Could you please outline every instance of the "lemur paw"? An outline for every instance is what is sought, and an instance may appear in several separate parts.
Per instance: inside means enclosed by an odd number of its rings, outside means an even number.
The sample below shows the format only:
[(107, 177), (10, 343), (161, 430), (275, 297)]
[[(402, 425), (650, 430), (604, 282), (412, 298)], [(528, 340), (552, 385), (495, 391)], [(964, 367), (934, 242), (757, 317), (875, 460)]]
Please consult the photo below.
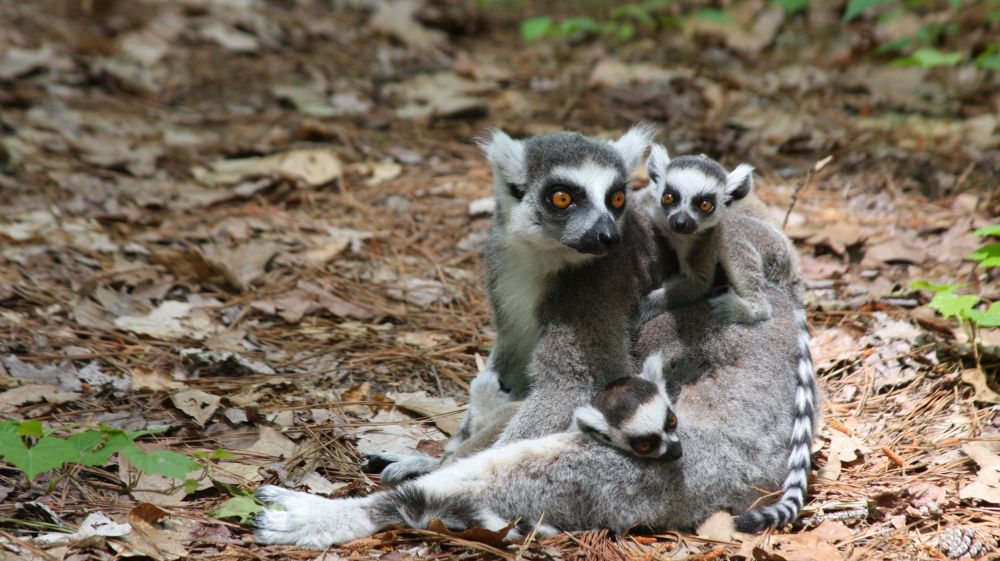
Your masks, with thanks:
[(306, 493), (298, 492), (268, 485), (260, 488), (256, 493), (257, 497), (270, 506), (255, 517), (255, 536), (258, 542), (268, 544), (284, 544), (321, 549), (371, 535), (377, 530), (365, 508), (369, 500), (360, 498), (330, 500)]
[(772, 310), (770, 304), (765, 300), (752, 303), (733, 292), (727, 292), (723, 294), (709, 299), (713, 315), (720, 320), (742, 324), (752, 324), (767, 320), (772, 317)]
[(383, 453), (376, 456), (382, 459), (387, 459), (391, 462), (381, 470), (381, 482), (389, 484), (395, 484), (430, 472), (436, 469), (441, 465), (443, 458), (437, 458), (424, 454), (416, 453), (407, 455), (390, 453)]

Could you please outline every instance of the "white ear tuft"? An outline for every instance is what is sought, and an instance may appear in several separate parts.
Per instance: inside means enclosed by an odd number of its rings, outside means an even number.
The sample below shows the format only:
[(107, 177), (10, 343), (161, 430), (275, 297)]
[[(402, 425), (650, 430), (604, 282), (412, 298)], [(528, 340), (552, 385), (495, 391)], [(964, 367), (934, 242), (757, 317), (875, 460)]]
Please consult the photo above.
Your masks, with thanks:
[(739, 200), (744, 198), (750, 193), (753, 188), (753, 167), (745, 163), (741, 163), (731, 172), (727, 175), (726, 184), (726, 189), (731, 201)]
[(649, 123), (639, 123), (630, 128), (624, 135), (612, 144), (622, 157), (627, 171), (630, 173), (643, 166), (649, 156), (650, 147), (659, 130)]
[(641, 377), (655, 384), (660, 387), (664, 387), (663, 358), (661, 352), (657, 352), (650, 355), (644, 360)]
[(601, 412), (591, 405), (585, 405), (577, 408), (574, 413), (576, 424), (579, 430), (585, 433), (591, 432), (595, 432), (605, 436), (607, 439), (610, 427), (604, 416)]
[(651, 180), (655, 183), (664, 177), (667, 166), (670, 160), (667, 150), (662, 144), (655, 143), (651, 145), (651, 150), (648, 162), (647, 174)]
[(511, 185), (522, 186), (526, 181), (525, 151), (523, 142), (515, 140), (499, 129), (495, 128), (489, 130), (480, 138), (476, 141), (488, 160), (493, 166), (495, 171), (506, 183)]

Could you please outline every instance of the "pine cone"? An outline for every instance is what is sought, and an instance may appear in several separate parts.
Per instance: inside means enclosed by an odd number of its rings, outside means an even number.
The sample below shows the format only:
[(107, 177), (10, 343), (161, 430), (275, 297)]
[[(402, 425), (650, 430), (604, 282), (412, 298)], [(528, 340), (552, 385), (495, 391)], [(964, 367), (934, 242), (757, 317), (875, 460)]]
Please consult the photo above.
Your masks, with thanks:
[(973, 559), (993, 552), (996, 548), (997, 542), (995, 537), (988, 533), (972, 528), (962, 527), (948, 529), (940, 535), (937, 548), (950, 559)]

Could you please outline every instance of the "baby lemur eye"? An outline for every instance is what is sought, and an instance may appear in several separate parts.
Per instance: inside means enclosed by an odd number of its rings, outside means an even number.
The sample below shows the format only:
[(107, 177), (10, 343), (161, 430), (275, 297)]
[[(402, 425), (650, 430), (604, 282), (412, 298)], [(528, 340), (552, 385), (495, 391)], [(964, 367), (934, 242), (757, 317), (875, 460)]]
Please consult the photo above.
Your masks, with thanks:
[(666, 430), (674, 430), (677, 426), (678, 421), (676, 416), (670, 413), (664, 425)]
[(611, 195), (610, 202), (611, 206), (615, 209), (621, 209), (625, 205), (626, 199), (625, 193), (622, 191), (616, 191)]
[(675, 201), (674, 196), (670, 193), (664, 193), (661, 198), (661, 203), (665, 206), (672, 205)]
[(561, 190), (553, 192), (550, 196), (550, 201), (555, 208), (562, 210), (568, 208), (572, 204), (573, 200), (572, 196), (568, 193)]
[(653, 448), (653, 444), (649, 441), (645, 441), (637, 444), (635, 447), (635, 451), (641, 454), (647, 454), (651, 452)]
[(714, 208), (714, 203), (709, 200), (704, 200), (699, 203), (699, 210), (704, 213), (710, 213)]

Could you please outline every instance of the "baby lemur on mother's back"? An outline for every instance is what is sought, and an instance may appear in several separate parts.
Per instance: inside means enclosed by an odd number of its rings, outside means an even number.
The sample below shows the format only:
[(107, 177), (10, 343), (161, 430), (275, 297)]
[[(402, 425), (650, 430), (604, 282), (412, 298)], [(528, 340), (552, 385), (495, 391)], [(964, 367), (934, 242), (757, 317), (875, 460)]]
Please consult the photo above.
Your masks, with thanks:
[[(652, 292), (643, 303), (643, 317), (648, 320), (666, 309), (680, 307), (709, 296), (714, 314), (735, 323), (754, 323), (771, 318), (770, 306), (762, 290), (765, 284), (797, 290), (798, 276), (795, 254), (786, 237), (766, 215), (766, 208), (750, 194), (753, 188), (752, 166), (741, 164), (729, 173), (717, 162), (705, 156), (685, 156), (669, 159), (664, 147), (656, 143), (652, 149), (648, 167), (652, 193), (647, 202), (650, 216), (659, 233), (667, 239), (676, 252), (681, 273), (665, 279), (663, 289)], [(712, 288), (727, 283), (730, 290), (719, 295), (711, 295)]]

